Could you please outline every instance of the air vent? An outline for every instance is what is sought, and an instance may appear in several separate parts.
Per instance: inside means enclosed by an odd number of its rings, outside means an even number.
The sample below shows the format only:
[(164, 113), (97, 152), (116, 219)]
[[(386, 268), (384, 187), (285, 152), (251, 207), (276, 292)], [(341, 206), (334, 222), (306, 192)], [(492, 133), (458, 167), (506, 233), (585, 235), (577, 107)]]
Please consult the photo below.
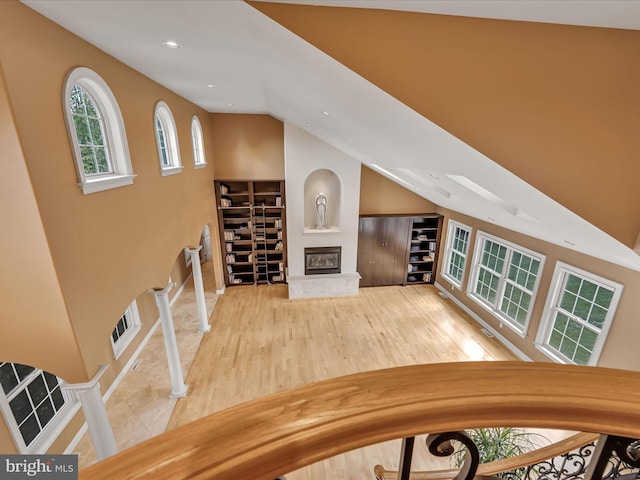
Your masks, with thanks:
[(482, 328), (480, 329), (483, 334), (489, 338), (494, 338), (494, 336), (490, 331), (485, 328)]
[(443, 298), (448, 298), (448, 296), (443, 292), (439, 292), (439, 295)]
[(139, 366), (141, 362), (141, 360), (139, 359), (137, 359), (132, 366), (130, 370), (131, 372), (136, 371)]

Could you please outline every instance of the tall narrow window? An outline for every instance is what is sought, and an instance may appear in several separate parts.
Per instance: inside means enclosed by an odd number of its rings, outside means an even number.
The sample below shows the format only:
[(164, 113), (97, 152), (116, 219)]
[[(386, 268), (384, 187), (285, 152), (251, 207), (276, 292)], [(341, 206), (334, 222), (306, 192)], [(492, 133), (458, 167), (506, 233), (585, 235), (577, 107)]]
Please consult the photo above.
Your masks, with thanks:
[(612, 322), (623, 287), (619, 284), (568, 265), (558, 262), (555, 271), (536, 342), (539, 348), (556, 361), (581, 365), (597, 365), (609, 328)]
[(160, 167), (163, 176), (181, 173), (183, 168), (181, 163), (179, 149), (176, 125), (172, 114), (169, 108), (165, 102), (159, 101), (156, 106), (154, 118), (154, 126), (156, 137)]
[[(16, 363), (5, 362), (0, 364), (0, 384), (2, 388), (0, 395), (0, 406), (16, 442), (16, 446), (21, 453), (44, 453), (48, 445), (43, 445), (55, 424), (61, 420), (62, 413), (71, 402), (66, 393), (61, 390), (60, 381), (55, 375), (32, 367)], [(49, 445), (55, 437), (49, 440)]]
[(526, 332), (538, 285), (540, 275), (544, 261), (544, 256), (479, 231), (477, 239), (474, 260), (473, 276), (469, 284), (468, 295), (490, 311), (507, 325), (522, 335)]
[(192, 119), (191, 129), (194, 158), (195, 168), (202, 168), (206, 166), (206, 162), (205, 158), (204, 149), (203, 134), (201, 125), (196, 115)]
[(470, 238), (471, 228), (454, 221), (450, 220), (448, 224), (447, 240), (445, 253), (443, 277), (459, 288), (461, 287), (464, 274), (466, 259)]
[(120, 318), (111, 334), (111, 341), (114, 352), (114, 355), (116, 359), (121, 355), (141, 328), (141, 323), (136, 300), (134, 300)]
[(132, 184), (134, 180), (122, 116), (114, 96), (102, 78), (92, 70), (82, 67), (72, 70), (67, 77), (63, 94), (64, 110), (71, 144), (79, 180), (79, 185), (85, 194)]

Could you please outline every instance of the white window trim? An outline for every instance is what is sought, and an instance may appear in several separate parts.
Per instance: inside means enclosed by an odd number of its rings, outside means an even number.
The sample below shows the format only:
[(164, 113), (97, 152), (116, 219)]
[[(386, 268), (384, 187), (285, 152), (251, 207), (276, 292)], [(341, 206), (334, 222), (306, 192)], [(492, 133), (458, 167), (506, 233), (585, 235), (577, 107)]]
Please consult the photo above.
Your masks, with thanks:
[[(180, 157), (180, 151), (176, 124), (174, 118), (170, 109), (166, 103), (162, 101), (158, 101), (155, 108), (153, 120), (153, 128), (158, 151), (158, 159), (162, 176), (172, 175), (181, 173), (183, 169)], [(161, 151), (156, 126), (156, 120), (158, 117), (165, 128), (166, 139), (165, 137), (168, 158), (170, 165), (166, 166), (162, 165)]]
[[(122, 115), (115, 97), (104, 80), (95, 72), (85, 67), (79, 67), (69, 72), (66, 78), (63, 91), (63, 109), (76, 169), (79, 181), (78, 185), (84, 194), (88, 194), (132, 184), (135, 176), (133, 173), (127, 139)], [(95, 103), (102, 116), (106, 144), (114, 173), (92, 177), (85, 174), (82, 159), (75, 132), (75, 128), (70, 109), (70, 99), (71, 91), (76, 83), (88, 92)]]
[(589, 366), (596, 366), (598, 362), (606, 341), (624, 286), (618, 283), (562, 262), (557, 262), (554, 271), (540, 324), (535, 341), (535, 347), (556, 363), (575, 364), (547, 344), (553, 327), (553, 311), (563, 286), (563, 279), (566, 274), (573, 274), (595, 283), (599, 283), (613, 290), (613, 294), (606, 318), (591, 355)]
[[(196, 169), (205, 168), (207, 165), (205, 152), (204, 147), (203, 133), (200, 121), (196, 115), (192, 116), (191, 129), (192, 141), (194, 160), (194, 165)], [(197, 155), (199, 150), (201, 152), (201, 156)]]
[[(531, 316), (537, 295), (546, 257), (541, 254), (482, 231), (478, 231), (476, 235), (474, 250), (471, 266), (471, 274), (467, 286), (467, 295), (480, 306), (499, 320), (503, 324), (518, 334), (520, 337), (525, 338), (529, 327)], [(503, 314), (499, 308), (499, 303), (503, 296), (505, 287), (507, 282), (504, 280), (505, 276), (501, 276), (501, 281), (498, 287), (496, 302), (493, 306), (486, 300), (475, 293), (475, 289), (480, 269), (478, 261), (482, 253), (482, 248), (484, 244), (483, 239), (487, 239), (500, 244), (511, 250), (511, 252), (516, 251), (534, 258), (540, 262), (535, 284), (532, 290), (530, 308), (528, 312), (523, 326), (515, 322), (509, 317)], [(510, 258), (509, 254), (506, 259), (505, 264), (508, 266)]]
[[(50, 447), (52, 445), (81, 407), (79, 400), (75, 392), (61, 390), (66, 400), (65, 404), (56, 414), (29, 446), (25, 443), (16, 421), (10, 408), (9, 401), (1, 387), (0, 390), (0, 410), (11, 435), (17, 450), (21, 454), (45, 454)], [(30, 377), (35, 376), (40, 374), (43, 370), (37, 369), (29, 375)], [(60, 384), (64, 383), (60, 380)]]
[[(442, 277), (454, 286), (460, 290), (462, 287), (463, 280), (467, 273), (467, 268), (469, 253), (469, 247), (471, 242), (472, 228), (466, 225), (453, 220), (449, 220), (445, 248), (445, 255), (442, 272)], [(453, 249), (453, 241), (454, 239), (453, 234), (456, 227), (467, 231), (469, 235), (469, 241), (467, 247), (467, 251), (464, 256), (463, 275), (462, 281), (459, 281), (448, 273)]]
[(118, 359), (126, 349), (141, 329), (142, 324), (141, 322), (136, 300), (134, 299), (124, 313), (127, 314), (131, 322), (131, 326), (126, 331), (115, 344), (112, 337), (112, 336), (109, 337), (114, 353), (114, 358)]

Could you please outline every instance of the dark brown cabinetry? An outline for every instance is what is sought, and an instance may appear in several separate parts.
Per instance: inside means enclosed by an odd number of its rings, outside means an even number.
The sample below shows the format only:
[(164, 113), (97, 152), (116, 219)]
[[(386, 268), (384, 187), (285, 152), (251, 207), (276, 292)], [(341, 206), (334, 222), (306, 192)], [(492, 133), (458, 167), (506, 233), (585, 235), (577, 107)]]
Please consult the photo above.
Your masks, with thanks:
[(402, 284), (407, 270), (406, 265), (406, 256), (409, 233), (410, 219), (406, 217), (361, 217), (359, 227), (358, 252), (358, 272), (361, 276), (360, 286), (373, 286)]
[(284, 181), (233, 181), (215, 180), (223, 264), (225, 268), (225, 282), (227, 286), (238, 285), (285, 282), (286, 243), (284, 205)]
[(441, 219), (440, 215), (404, 216), (360, 216), (358, 247), (358, 272), (361, 276), (360, 286), (405, 285), (409, 283), (432, 283), (434, 278)]

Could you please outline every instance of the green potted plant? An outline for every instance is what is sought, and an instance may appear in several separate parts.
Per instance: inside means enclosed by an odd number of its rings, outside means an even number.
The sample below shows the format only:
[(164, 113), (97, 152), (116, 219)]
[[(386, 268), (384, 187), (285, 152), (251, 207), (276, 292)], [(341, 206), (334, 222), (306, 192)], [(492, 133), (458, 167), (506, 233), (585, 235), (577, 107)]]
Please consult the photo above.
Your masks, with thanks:
[[(480, 464), (487, 463), (523, 454), (549, 443), (548, 439), (539, 433), (531, 432), (521, 428), (507, 427), (500, 427), (498, 428), (482, 428), (471, 430), (466, 432), (478, 448), (480, 459)], [(458, 468), (463, 464), (466, 447), (459, 443), (451, 457), (451, 462)]]

